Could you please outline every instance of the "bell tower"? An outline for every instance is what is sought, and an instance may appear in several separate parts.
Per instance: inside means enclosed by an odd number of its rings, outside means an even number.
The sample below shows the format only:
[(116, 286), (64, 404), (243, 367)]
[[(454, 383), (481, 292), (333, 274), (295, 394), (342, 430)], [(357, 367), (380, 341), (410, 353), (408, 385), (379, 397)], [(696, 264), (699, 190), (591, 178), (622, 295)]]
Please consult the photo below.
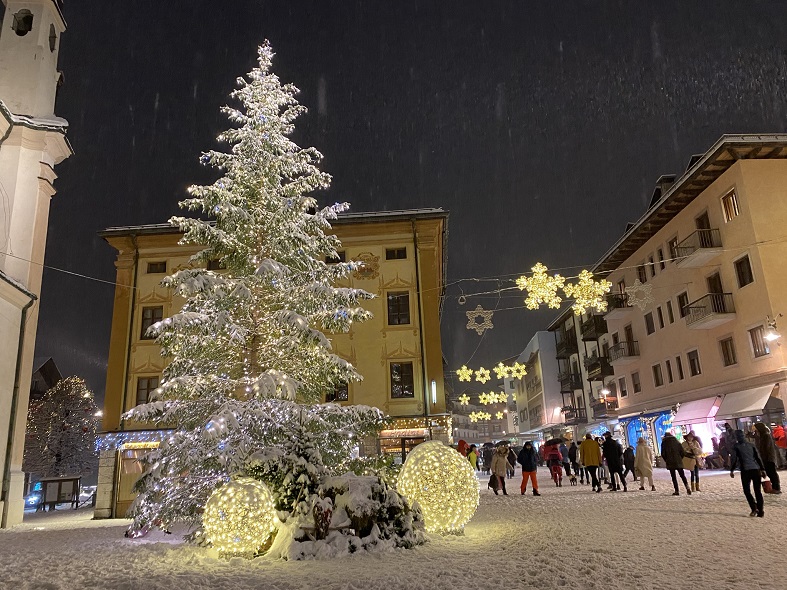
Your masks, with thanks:
[[(66, 137), (68, 122), (54, 115), (56, 90), (62, 79), (57, 64), (61, 36), (66, 27), (62, 12), (63, 0), (2, 0), (6, 6), (0, 30), (0, 274), (5, 290), (0, 290), (0, 398), (0, 466), (2, 470), (2, 489), (0, 493), (0, 526), (5, 527), (21, 522), (23, 513), (24, 475), (21, 469), (35, 341), (50, 204), (55, 192), (55, 166), (73, 153)], [(22, 306), (19, 295), (9, 292), (9, 284), (30, 298)]]

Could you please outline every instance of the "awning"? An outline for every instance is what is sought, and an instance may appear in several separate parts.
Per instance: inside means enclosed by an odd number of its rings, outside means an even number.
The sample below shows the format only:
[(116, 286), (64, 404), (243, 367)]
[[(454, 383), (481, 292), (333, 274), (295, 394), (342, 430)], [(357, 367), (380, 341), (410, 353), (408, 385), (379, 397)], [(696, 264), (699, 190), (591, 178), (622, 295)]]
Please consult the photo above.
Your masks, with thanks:
[(715, 416), (718, 410), (721, 399), (721, 395), (693, 401), (680, 404), (679, 408), (672, 421), (672, 425), (681, 425), (699, 423)]
[(779, 399), (779, 384), (772, 385), (768, 385), (725, 395), (716, 415), (716, 420), (721, 420), (760, 415), (766, 410), (784, 410), (783, 400)]

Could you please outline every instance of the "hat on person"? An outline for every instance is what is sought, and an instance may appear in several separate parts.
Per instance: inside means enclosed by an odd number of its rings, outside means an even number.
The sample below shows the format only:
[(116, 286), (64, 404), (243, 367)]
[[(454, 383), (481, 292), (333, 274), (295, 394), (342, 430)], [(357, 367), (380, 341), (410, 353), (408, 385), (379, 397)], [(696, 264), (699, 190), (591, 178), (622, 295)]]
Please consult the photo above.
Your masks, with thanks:
[(611, 432), (608, 431), (604, 433), (604, 437), (610, 437), (612, 436)]

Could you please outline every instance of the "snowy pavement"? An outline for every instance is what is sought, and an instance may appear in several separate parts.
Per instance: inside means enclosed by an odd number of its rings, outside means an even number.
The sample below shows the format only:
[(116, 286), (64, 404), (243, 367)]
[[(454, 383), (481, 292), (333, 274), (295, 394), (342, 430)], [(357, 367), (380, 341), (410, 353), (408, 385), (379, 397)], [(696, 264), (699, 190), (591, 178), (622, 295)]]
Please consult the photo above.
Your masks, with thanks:
[(124, 539), (125, 521), (91, 521), (89, 510), (28, 514), (24, 524), (0, 533), (0, 588), (17, 590), (104, 589), (203, 589), (330, 590), (467, 590), (499, 588), (573, 588), (613, 590), (634, 588), (641, 590), (770, 588), (787, 578), (787, 565), (782, 557), (787, 509), (787, 496), (765, 495), (765, 518), (748, 518), (749, 509), (741, 493), (739, 475), (732, 481), (726, 472), (701, 472), (702, 492), (673, 498), (667, 472), (656, 470), (657, 492), (639, 491), (634, 483), (627, 492), (593, 494), (588, 486), (555, 488), (544, 469), (539, 470), (542, 498), (519, 495), (519, 476), (506, 482), (511, 496), (496, 496), (485, 488), (487, 477), (482, 476), (481, 504), (464, 536), (432, 537), (428, 544), (413, 550), (356, 555), (329, 561), (279, 562), (265, 559), (224, 561), (215, 559), (208, 550), (183, 545), (178, 535), (151, 534), (141, 540)]

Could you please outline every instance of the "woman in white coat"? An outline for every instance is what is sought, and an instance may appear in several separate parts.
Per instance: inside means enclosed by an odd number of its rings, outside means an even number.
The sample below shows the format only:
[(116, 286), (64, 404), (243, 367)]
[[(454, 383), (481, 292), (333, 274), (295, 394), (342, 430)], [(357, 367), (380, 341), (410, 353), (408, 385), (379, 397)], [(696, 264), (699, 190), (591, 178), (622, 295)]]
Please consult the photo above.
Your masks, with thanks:
[(645, 490), (644, 486), (645, 478), (647, 478), (651, 487), (651, 492), (656, 490), (653, 479), (653, 454), (652, 450), (647, 444), (644, 438), (640, 437), (637, 444), (635, 460), (635, 469), (640, 477), (640, 490)]

